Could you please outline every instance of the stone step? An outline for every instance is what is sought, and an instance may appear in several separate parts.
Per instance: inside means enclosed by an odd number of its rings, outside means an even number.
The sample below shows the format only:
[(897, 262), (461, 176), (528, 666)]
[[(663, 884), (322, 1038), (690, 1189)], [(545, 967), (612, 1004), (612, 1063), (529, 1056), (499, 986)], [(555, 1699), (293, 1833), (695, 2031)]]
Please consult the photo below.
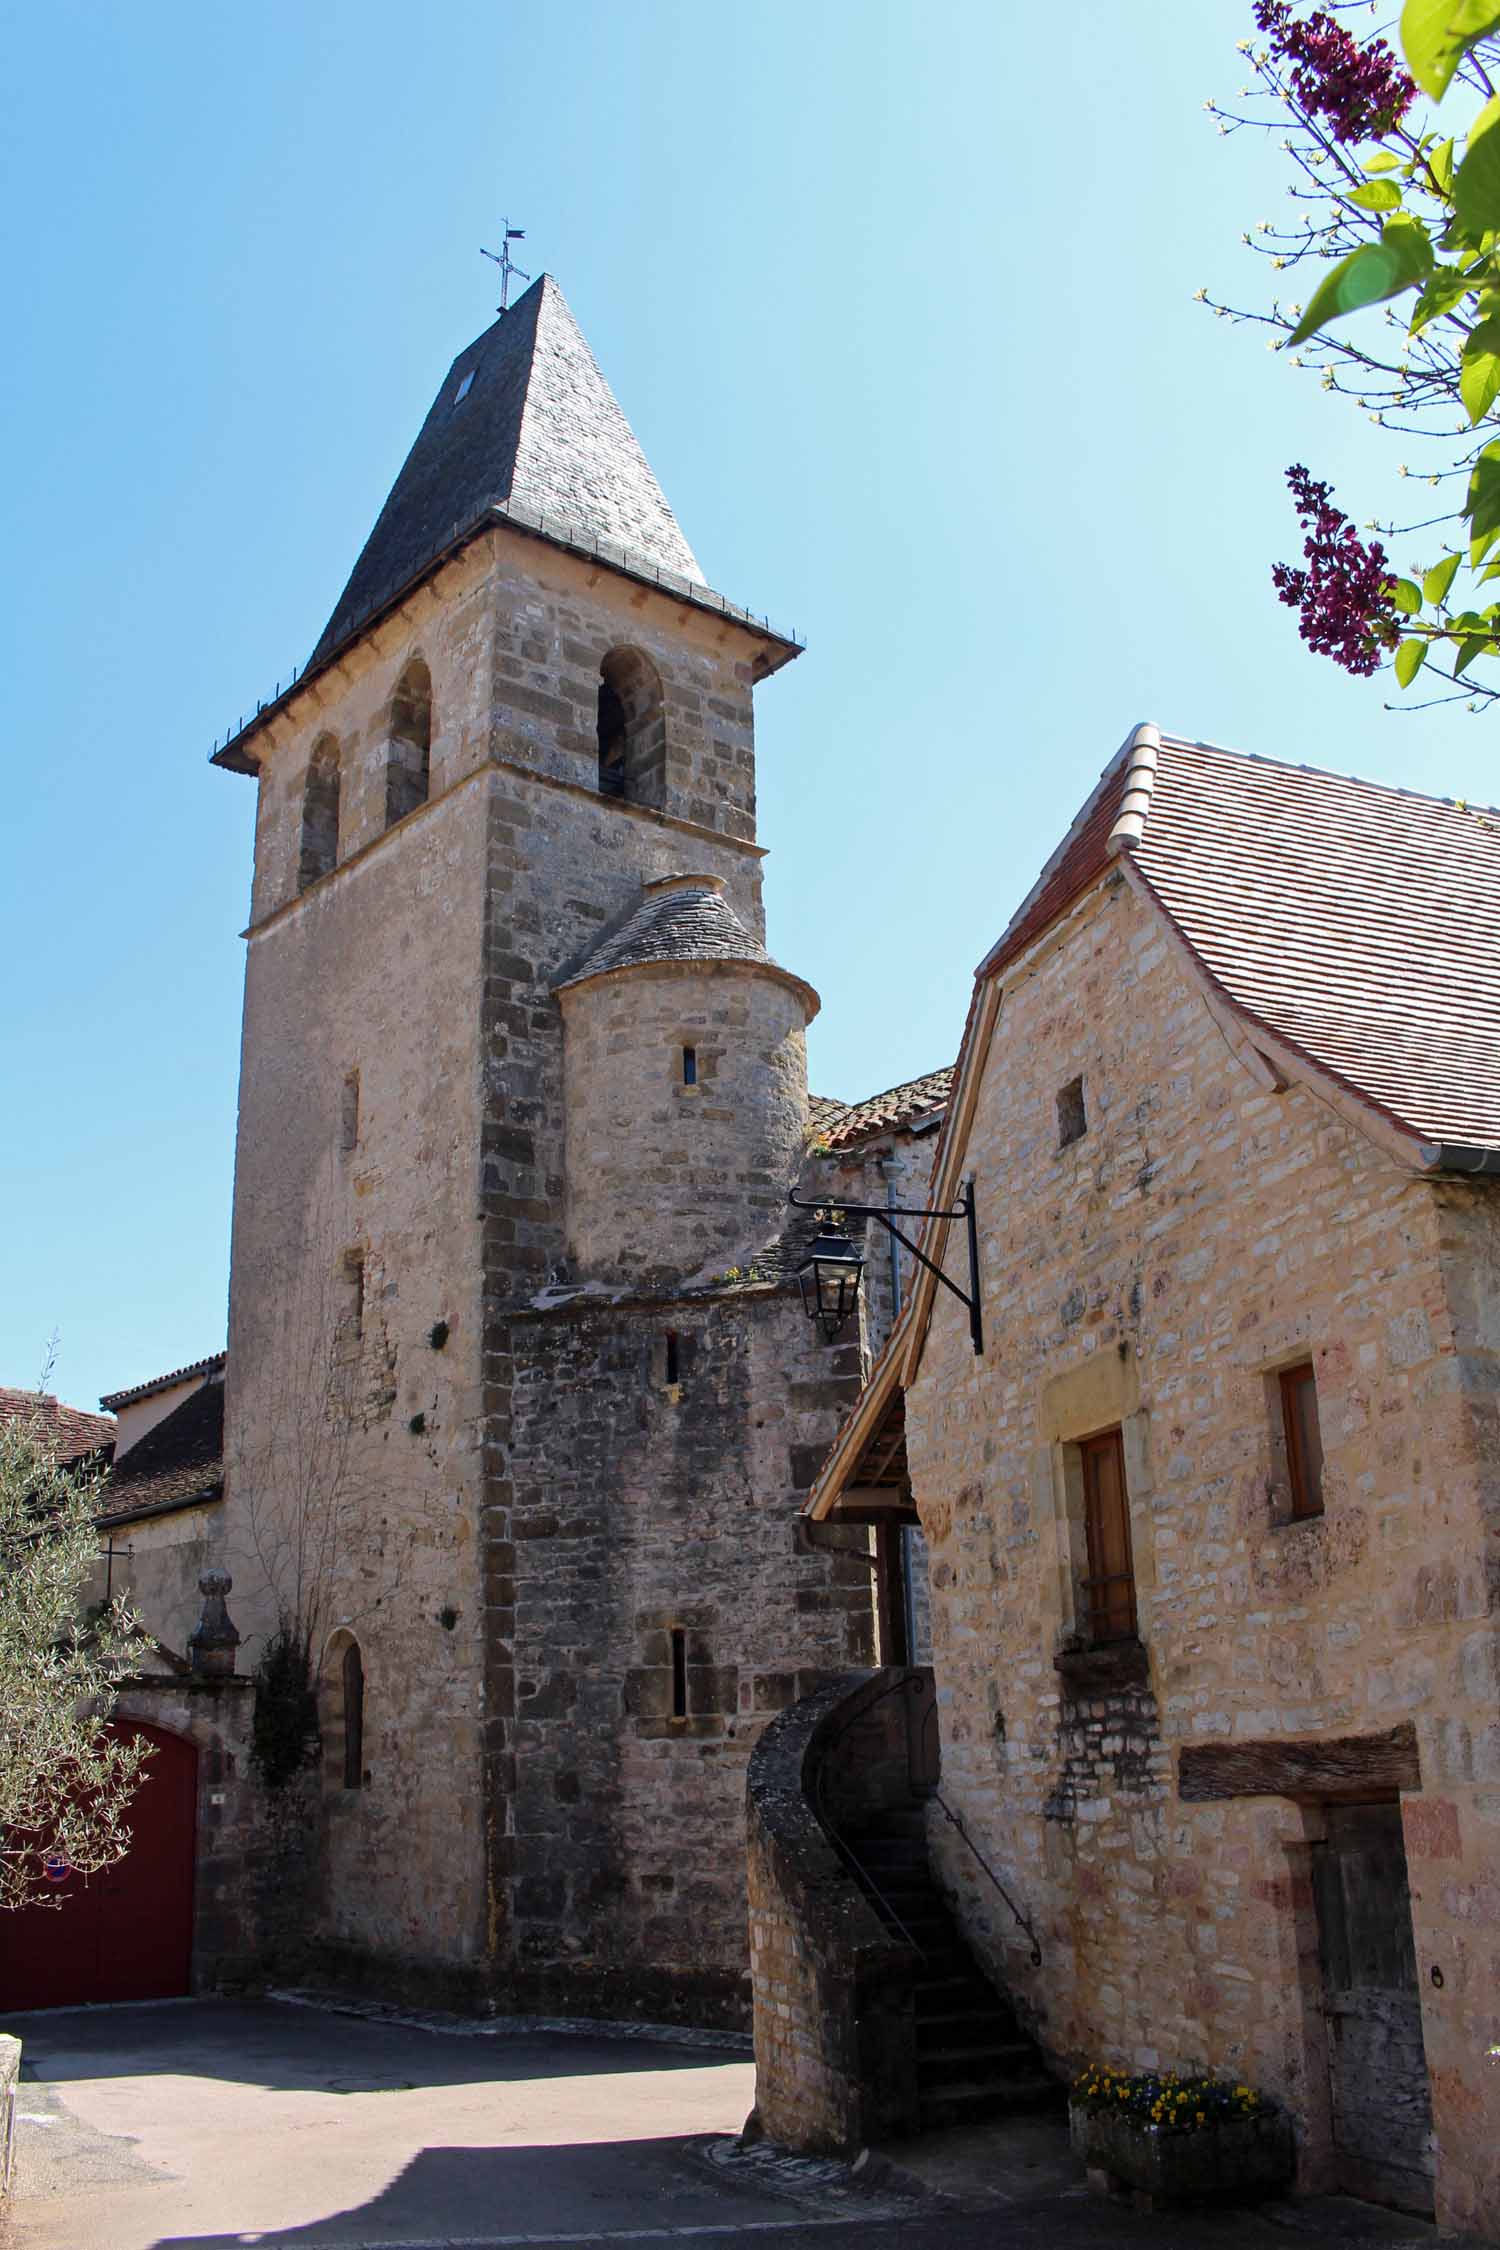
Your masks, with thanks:
[(918, 2052), (958, 2050), (968, 2045), (981, 2046), (992, 2042), (1029, 2044), (1013, 2012), (1005, 2007), (988, 2003), (977, 1995), (970, 2009), (960, 2009), (949, 2006), (927, 2013), (918, 2006), (915, 2026)]
[(919, 2044), (920, 2068), (924, 2082), (940, 2088), (953, 2081), (987, 2082), (993, 2078), (1009, 2080), (1030, 2075), (1036, 2068), (1036, 2053), (1030, 2042), (1013, 2031), (1009, 2037), (990, 2035), (973, 2042), (928, 2047)]
[(992, 2079), (966, 2078), (921, 2088), (920, 2119), (923, 2127), (964, 2122), (987, 2115), (1042, 2109), (1059, 2105), (1064, 2098), (1063, 2090), (1038, 2067)]

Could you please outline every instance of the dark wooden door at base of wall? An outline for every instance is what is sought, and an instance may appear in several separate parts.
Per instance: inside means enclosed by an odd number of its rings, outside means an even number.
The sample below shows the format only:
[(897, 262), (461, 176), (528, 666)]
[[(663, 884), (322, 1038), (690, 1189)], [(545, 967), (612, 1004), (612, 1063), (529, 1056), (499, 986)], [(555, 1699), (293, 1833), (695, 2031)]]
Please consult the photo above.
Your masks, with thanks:
[(152, 1727), (124, 1721), (115, 1732), (143, 1736), (154, 1746), (127, 1818), (132, 1843), (123, 1860), (90, 1878), (70, 1874), (57, 1888), (60, 1906), (0, 1915), (0, 2011), (176, 1997), (190, 1990), (198, 1752), (190, 1742)]
[(1328, 1808), (1325, 1842), (1313, 1852), (1328, 2047), (1333, 2137), (1347, 2191), (1429, 2215), (1433, 2206), (1433, 2135), (1400, 1807), (1394, 1802)]

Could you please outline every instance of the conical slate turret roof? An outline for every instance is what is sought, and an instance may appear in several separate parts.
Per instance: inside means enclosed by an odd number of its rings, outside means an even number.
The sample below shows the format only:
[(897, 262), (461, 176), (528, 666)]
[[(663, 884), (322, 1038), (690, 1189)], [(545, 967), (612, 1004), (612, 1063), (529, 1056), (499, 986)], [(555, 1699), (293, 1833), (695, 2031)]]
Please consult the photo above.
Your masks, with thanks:
[(806, 996), (815, 1014), (819, 1005), (816, 993), (801, 979), (780, 967), (747, 929), (724, 894), (724, 879), (714, 876), (668, 876), (648, 884), (646, 898), (619, 930), (601, 943), (576, 972), (556, 987), (559, 992), (612, 972), (660, 964), (724, 963), (757, 966)]
[(432, 561), (457, 530), (495, 502), (514, 502), (585, 539), (600, 538), (636, 559), (702, 585), (702, 572), (556, 283), (544, 273), (512, 307), (455, 359), (310, 660), (314, 665)]

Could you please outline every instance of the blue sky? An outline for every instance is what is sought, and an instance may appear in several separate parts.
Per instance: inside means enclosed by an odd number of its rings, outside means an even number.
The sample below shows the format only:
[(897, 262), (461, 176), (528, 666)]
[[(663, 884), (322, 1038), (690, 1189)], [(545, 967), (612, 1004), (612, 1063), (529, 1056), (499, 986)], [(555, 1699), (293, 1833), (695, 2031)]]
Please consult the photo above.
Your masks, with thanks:
[[(476, 254), (508, 214), (529, 231), (522, 262), (556, 274), (714, 586), (806, 636), (807, 654), (760, 693), (761, 816), (773, 950), (824, 995), (811, 1046), (815, 1086), (853, 1099), (953, 1057), (972, 971), (1118, 741), (1138, 718), (1251, 750), (1493, 800), (1494, 720), (1386, 714), (1381, 691), (1304, 654), (1267, 574), (1297, 541), (1280, 474), (1304, 458), (1364, 517), (1396, 504), (1396, 446), (1191, 297), (1258, 290), (1238, 234), (1277, 207), (1275, 150), (1216, 136), (1203, 97), (1234, 91), (1247, 10), (1228, 0), (1043, 10), (976, 0), (759, 0), (751, 9), (619, 0), (452, 0), (423, 16), (394, 0), (268, 0), (252, 11), (56, 0), (12, 18), (2, 193), (12, 219), (9, 348), (1, 364), (10, 525), (0, 626), (10, 719), (0, 941), (9, 984), (0, 1129), (0, 1383), (34, 1381), (48, 1334), (61, 1338), (54, 1387), (77, 1404), (222, 1345), (253, 784), (207, 767), (210, 741), (309, 652), (449, 359), (492, 315), (495, 273)], [(828, 866), (847, 878), (847, 906), (829, 909)]]

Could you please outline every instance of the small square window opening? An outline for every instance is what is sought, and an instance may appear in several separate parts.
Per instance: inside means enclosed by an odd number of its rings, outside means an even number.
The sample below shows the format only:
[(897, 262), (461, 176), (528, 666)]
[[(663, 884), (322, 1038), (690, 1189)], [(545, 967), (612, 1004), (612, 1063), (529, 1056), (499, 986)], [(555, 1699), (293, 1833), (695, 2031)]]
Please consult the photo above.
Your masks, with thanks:
[(1059, 1140), (1059, 1148), (1066, 1148), (1082, 1138), (1088, 1130), (1083, 1077), (1078, 1075), (1057, 1091), (1056, 1100)]
[(1313, 1363), (1309, 1361), (1280, 1371), (1279, 1384), (1291, 1498), (1291, 1514), (1294, 1521), (1319, 1516), (1324, 1512), (1323, 1481), (1323, 1453)]

